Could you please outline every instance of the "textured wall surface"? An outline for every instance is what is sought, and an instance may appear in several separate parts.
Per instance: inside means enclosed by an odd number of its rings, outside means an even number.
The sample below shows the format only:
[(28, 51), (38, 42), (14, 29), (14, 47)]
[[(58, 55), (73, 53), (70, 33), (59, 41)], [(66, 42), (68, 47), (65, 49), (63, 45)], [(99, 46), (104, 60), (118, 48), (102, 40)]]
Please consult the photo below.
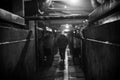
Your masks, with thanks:
[(36, 70), (35, 57), (36, 59), (35, 54), (35, 39), (33, 34), (34, 30), (22, 29), (18, 28), (22, 26), (18, 25), (15, 25), (11, 23), (12, 24), (5, 22), (7, 23), (1, 22), (0, 23), (3, 23), (1, 24), (0, 25), (0, 73), (2, 73), (2, 77), (3, 76), (7, 78), (15, 76), (14, 77), (22, 78), (26, 76), (28, 76), (33, 72)]
[[(97, 26), (93, 26), (89, 27), (85, 30), (84, 31), (84, 36), (88, 39), (83, 40), (83, 51), (84, 55), (83, 53), (85, 68), (85, 72), (88, 79), (89, 80), (113, 80), (120, 77), (117, 76), (120, 74), (116, 73), (120, 71), (119, 67), (120, 69), (120, 62), (119, 64), (120, 58), (119, 59), (120, 55), (120, 48), (119, 41), (120, 43), (119, 32), (119, 26), (120, 22), (119, 21), (115, 21), (117, 22), (114, 22), (102, 25)], [(105, 43), (105, 41), (111, 42), (109, 43)]]

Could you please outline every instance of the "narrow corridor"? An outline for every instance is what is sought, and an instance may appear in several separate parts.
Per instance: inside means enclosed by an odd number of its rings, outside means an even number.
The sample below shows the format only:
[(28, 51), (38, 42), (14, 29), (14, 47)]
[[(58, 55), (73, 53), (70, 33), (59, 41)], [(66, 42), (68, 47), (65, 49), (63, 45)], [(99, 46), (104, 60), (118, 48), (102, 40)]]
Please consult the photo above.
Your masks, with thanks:
[[(120, 66), (120, 8), (120, 0), (1, 0), (0, 5), (0, 80), (120, 80)], [(67, 44), (69, 46), (66, 48)]]
[(78, 67), (80, 66), (74, 66), (73, 61), (72, 63), (72, 58), (70, 54), (69, 48), (66, 49), (65, 58), (65, 64), (64, 66), (60, 59), (59, 52), (54, 56), (54, 61), (51, 67), (49, 68), (45, 68), (47, 69), (42, 72), (36, 73), (38, 74), (34, 76), (33, 79), (34, 80), (85, 80), (85, 77), (83, 72), (81, 68)]

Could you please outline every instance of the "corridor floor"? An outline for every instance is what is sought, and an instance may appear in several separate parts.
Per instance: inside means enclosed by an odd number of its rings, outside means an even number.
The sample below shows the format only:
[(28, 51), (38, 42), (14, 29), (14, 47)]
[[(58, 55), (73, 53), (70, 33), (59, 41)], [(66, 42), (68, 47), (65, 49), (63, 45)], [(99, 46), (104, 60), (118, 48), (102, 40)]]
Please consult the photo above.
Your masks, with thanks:
[(75, 66), (72, 61), (72, 58), (69, 52), (69, 50), (67, 47), (66, 52), (65, 63), (64, 67), (60, 59), (59, 53), (54, 56), (54, 61), (51, 67), (46, 69), (42, 72), (40, 72), (35, 75), (33, 80), (85, 80), (85, 77), (83, 72), (82, 69), (79, 68), (79, 66)]

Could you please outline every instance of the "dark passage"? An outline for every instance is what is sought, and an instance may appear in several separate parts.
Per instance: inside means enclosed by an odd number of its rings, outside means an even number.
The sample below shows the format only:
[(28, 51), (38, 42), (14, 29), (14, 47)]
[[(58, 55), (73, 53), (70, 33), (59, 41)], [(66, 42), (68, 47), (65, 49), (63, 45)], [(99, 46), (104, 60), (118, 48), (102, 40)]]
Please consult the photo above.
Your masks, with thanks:
[(119, 74), (120, 70), (120, 14), (120, 0), (0, 0), (0, 80), (120, 80)]

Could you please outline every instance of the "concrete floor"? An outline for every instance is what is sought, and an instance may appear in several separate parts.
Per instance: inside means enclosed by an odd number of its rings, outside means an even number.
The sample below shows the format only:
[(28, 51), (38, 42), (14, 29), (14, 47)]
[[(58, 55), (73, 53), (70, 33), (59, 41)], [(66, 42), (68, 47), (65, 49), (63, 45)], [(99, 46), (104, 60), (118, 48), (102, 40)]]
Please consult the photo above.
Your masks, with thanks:
[(81, 68), (78, 67), (80, 66), (75, 66), (72, 61), (72, 57), (71, 56), (68, 48), (67, 47), (66, 52), (65, 57), (66, 55), (65, 60), (65, 64), (64, 66), (60, 59), (59, 52), (54, 57), (54, 61), (51, 67), (49, 68), (47, 68), (42, 72), (37, 73), (33, 78), (33, 80), (85, 80), (85, 77), (83, 72)]

